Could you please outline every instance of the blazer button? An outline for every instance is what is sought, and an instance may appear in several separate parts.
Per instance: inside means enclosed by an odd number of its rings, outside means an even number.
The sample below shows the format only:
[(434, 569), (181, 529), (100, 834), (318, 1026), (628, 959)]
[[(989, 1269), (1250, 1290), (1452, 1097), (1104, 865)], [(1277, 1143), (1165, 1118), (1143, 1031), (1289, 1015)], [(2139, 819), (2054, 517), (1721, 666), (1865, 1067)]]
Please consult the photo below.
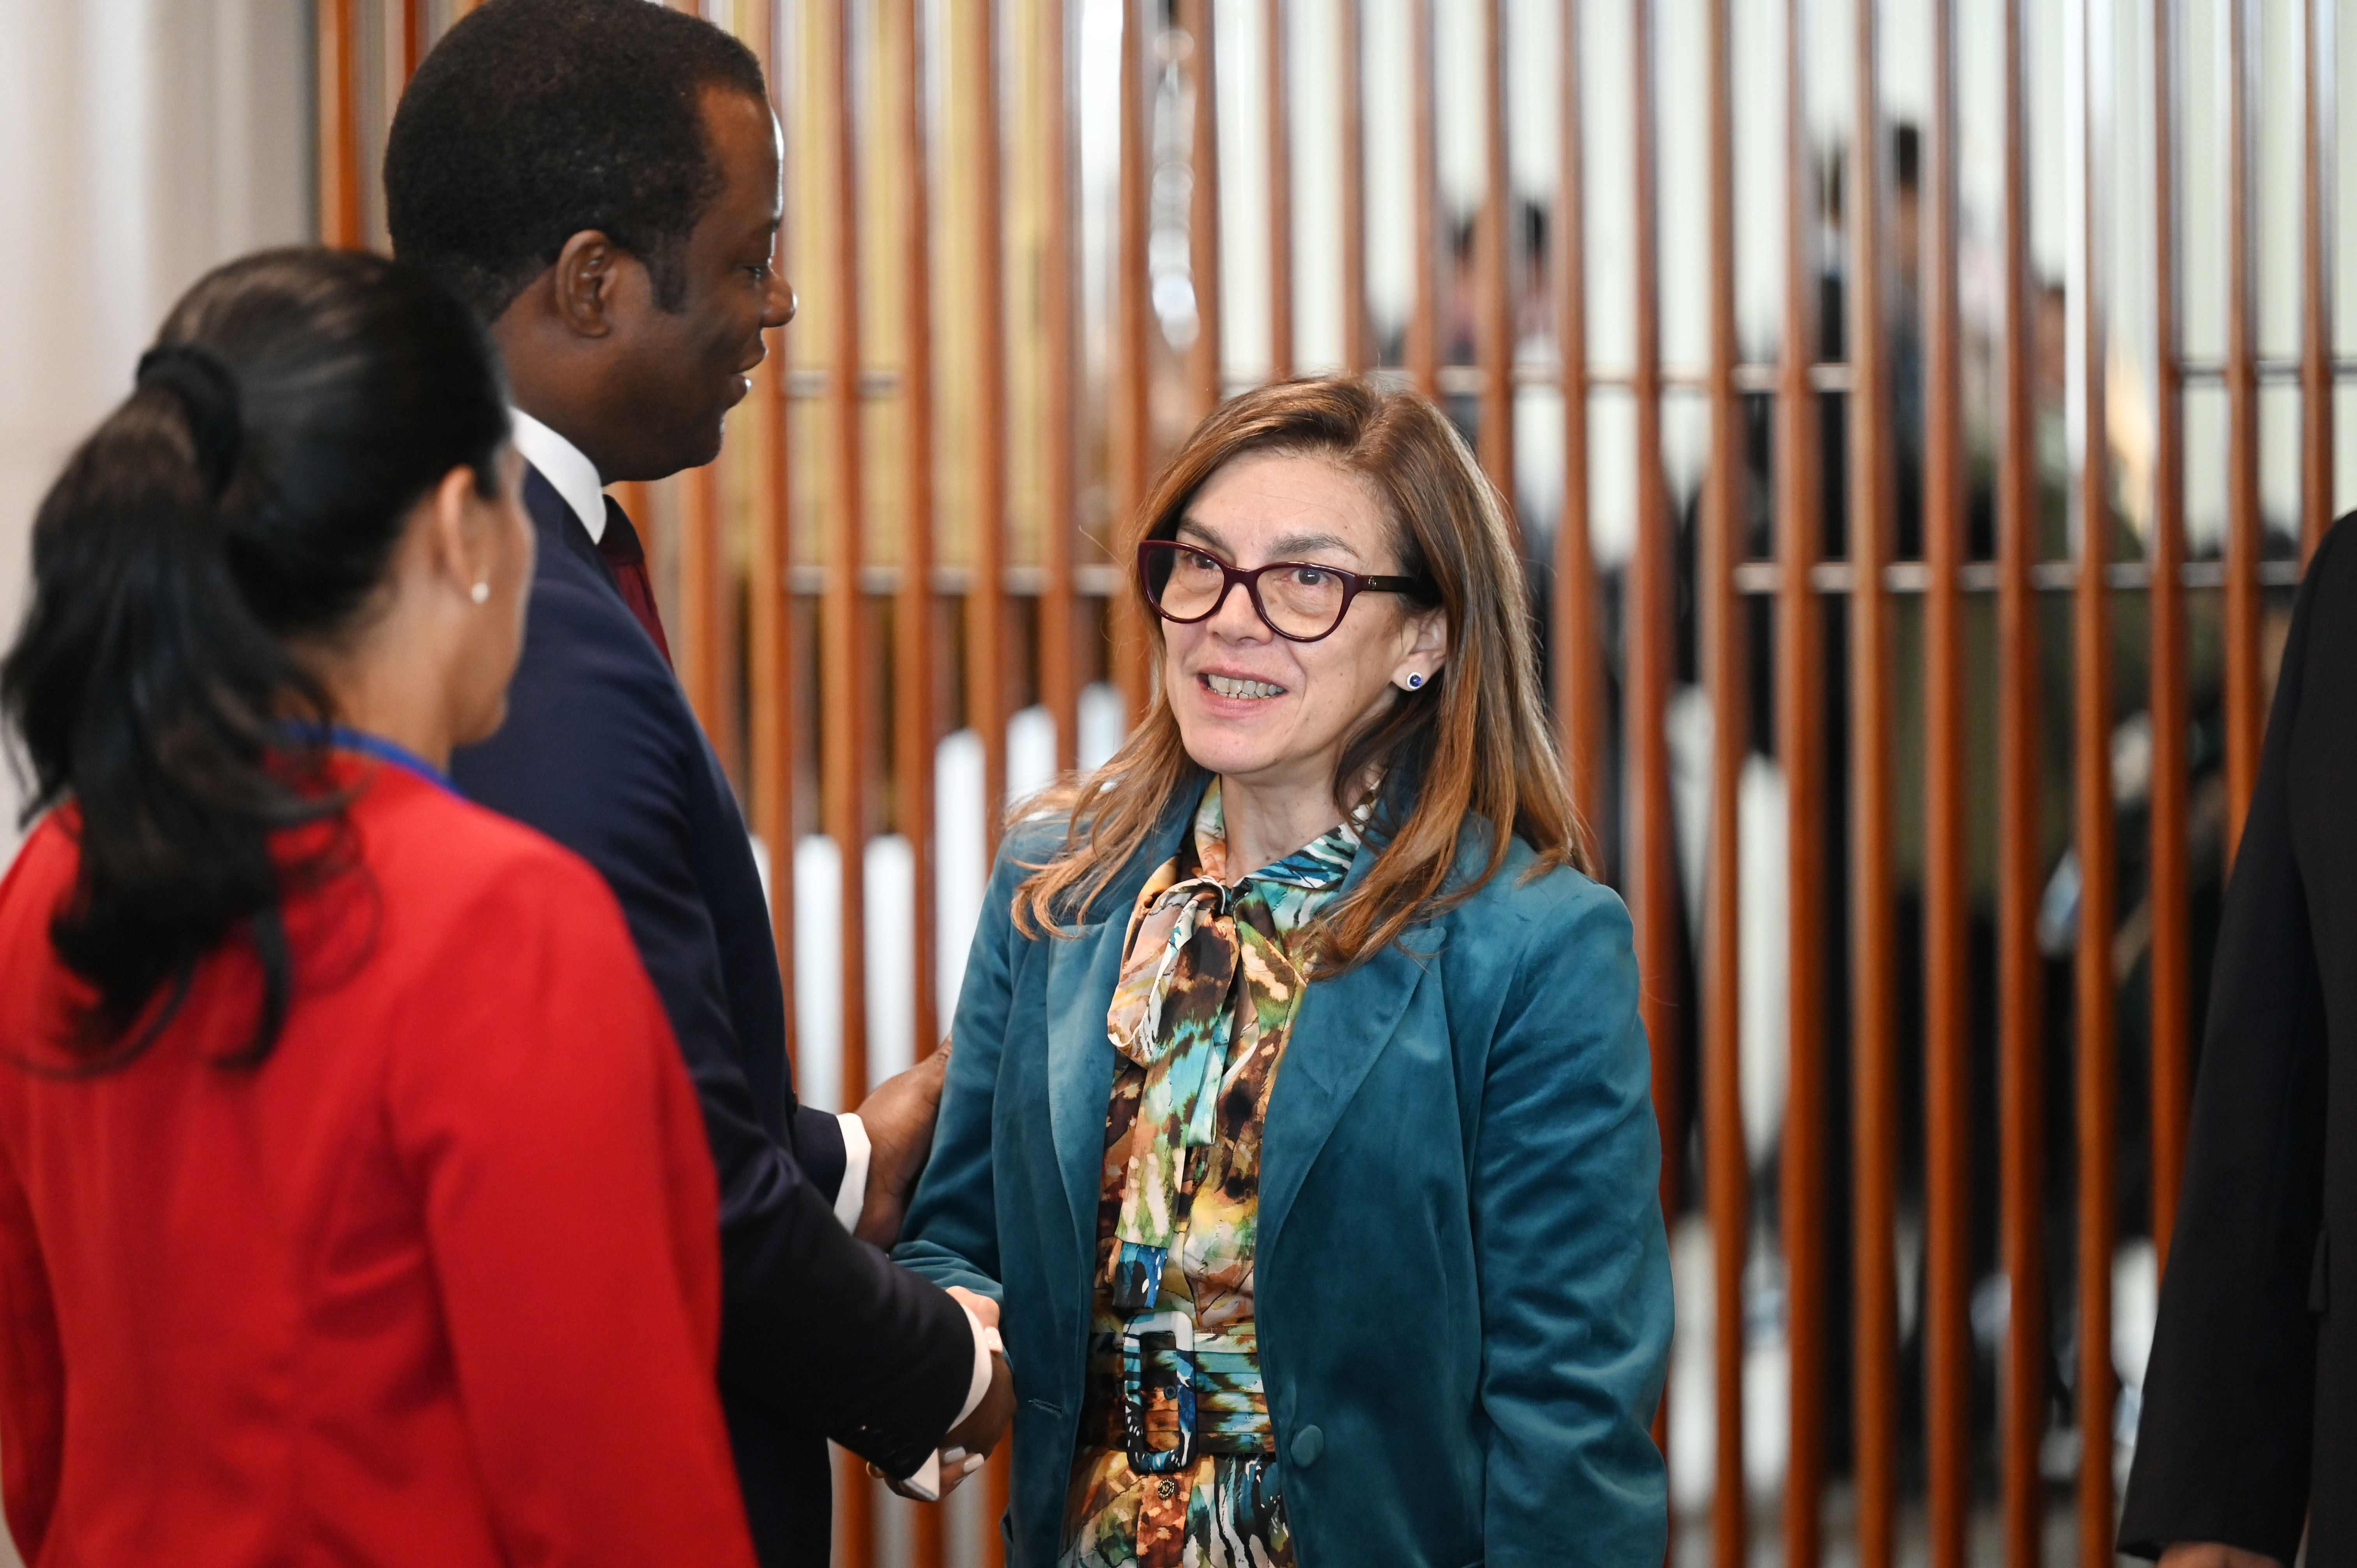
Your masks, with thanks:
[(1305, 1468), (1313, 1466), (1322, 1455), (1325, 1445), (1322, 1431), (1318, 1426), (1312, 1424), (1303, 1427), (1295, 1436), (1290, 1448), (1290, 1456), (1294, 1464)]

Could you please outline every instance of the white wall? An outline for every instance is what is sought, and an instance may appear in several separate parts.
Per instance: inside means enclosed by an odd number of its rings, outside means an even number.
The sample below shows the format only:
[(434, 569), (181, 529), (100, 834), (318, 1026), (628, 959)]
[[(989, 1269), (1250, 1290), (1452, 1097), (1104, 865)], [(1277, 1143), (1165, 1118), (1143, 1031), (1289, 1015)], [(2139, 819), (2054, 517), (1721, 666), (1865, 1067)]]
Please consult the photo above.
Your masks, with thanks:
[[(0, 0), (0, 626), (12, 637), (22, 606), (31, 513), (70, 446), (126, 390), (137, 354), (175, 297), (209, 266), (260, 245), (297, 242), (311, 234), (310, 6), (302, 0)], [(0, 863), (14, 852), (18, 793), (12, 771), (0, 768)]]

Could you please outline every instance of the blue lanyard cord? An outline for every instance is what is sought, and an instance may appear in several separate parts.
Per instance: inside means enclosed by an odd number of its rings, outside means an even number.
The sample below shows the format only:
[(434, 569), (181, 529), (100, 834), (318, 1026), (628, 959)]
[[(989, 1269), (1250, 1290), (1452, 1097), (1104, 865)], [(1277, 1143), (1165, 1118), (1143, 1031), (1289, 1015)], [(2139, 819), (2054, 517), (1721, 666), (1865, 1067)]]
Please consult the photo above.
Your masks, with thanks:
[(454, 796), (458, 793), (452, 779), (445, 771), (408, 749), (381, 736), (369, 733), (339, 725), (318, 730), (306, 726), (306, 734), (334, 748), (355, 753), (404, 768)]

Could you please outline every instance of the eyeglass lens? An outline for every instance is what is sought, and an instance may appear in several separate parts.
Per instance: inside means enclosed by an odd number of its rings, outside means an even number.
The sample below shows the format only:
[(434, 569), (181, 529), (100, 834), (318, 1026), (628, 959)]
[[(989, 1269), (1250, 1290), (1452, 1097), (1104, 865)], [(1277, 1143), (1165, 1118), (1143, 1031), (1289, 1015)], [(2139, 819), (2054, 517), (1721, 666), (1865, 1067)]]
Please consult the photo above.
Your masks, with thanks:
[[(1261, 608), (1274, 628), (1288, 637), (1313, 638), (1324, 635), (1337, 623), (1345, 603), (1344, 583), (1338, 574), (1307, 564), (1283, 563), (1256, 574)], [(1211, 613), (1227, 582), (1227, 575), (1216, 557), (1182, 546), (1166, 553), (1157, 580), (1148, 579), (1156, 603), (1166, 614), (1181, 620), (1194, 620)]]

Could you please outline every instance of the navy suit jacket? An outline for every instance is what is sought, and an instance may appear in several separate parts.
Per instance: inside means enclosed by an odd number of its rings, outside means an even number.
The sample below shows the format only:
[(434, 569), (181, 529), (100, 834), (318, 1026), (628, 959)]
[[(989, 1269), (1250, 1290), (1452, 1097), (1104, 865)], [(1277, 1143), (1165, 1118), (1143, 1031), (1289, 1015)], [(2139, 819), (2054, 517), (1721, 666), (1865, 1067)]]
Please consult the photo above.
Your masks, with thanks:
[(911, 1473), (948, 1431), (970, 1386), (974, 1351), (966, 1316), (951, 1298), (845, 1233), (831, 1208), (846, 1158), (836, 1118), (796, 1104), (785, 1050), (783, 997), (770, 918), (744, 822), (726, 778), (668, 664), (630, 613), (587, 531), (542, 474), (528, 468), (523, 495), (539, 539), (526, 639), (501, 731), (453, 757), (453, 777), (468, 797), (534, 827), (590, 861), (616, 893), (698, 1091), (720, 1185), (724, 1292), (720, 1386), (755, 1541), (766, 1568), (828, 1562), (830, 1477), (823, 1439), (832, 1437), (898, 1476)]

